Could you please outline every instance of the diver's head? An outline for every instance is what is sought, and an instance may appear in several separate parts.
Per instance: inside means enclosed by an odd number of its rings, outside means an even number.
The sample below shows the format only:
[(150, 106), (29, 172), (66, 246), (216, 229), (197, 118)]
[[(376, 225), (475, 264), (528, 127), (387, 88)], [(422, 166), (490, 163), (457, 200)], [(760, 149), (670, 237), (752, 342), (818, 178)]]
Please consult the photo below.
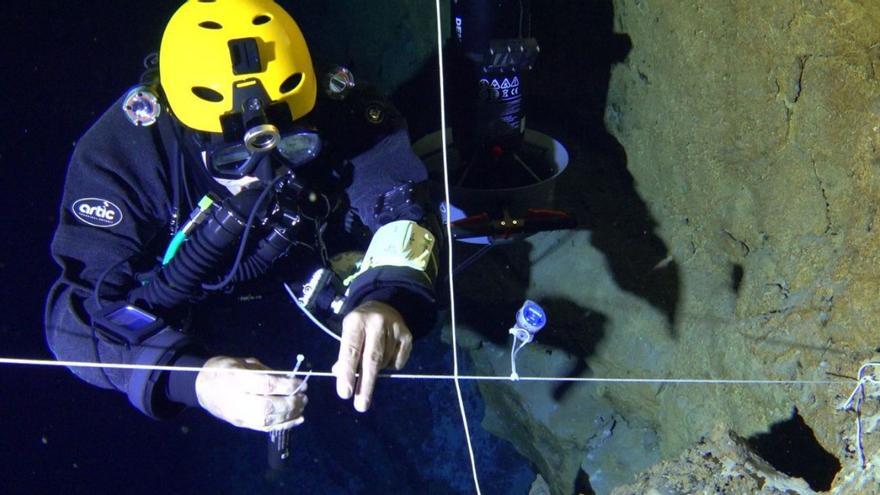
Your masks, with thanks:
[(180, 7), (168, 22), (162, 38), (159, 57), (160, 82), (172, 114), (185, 126), (196, 131), (214, 134), (208, 160), (214, 174), (232, 178), (247, 174), (257, 160), (247, 158), (263, 155), (275, 149), (294, 132), (293, 122), (310, 112), (315, 105), (317, 82), (308, 48), (302, 33), (292, 17), (272, 0), (189, 0)]

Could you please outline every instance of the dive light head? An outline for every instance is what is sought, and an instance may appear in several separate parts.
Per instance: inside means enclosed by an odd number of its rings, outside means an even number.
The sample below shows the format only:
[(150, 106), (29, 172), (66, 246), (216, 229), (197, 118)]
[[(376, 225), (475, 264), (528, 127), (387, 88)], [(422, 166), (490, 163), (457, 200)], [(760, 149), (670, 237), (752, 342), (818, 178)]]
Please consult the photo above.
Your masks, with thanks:
[(124, 113), (130, 122), (136, 126), (140, 127), (142, 126), (147, 127), (155, 124), (161, 112), (161, 106), (157, 97), (152, 88), (144, 85), (140, 85), (131, 89), (127, 94), (123, 100), (122, 108)]
[(280, 139), (280, 134), (278, 130), (274, 125), (268, 124), (261, 124), (248, 129), (243, 138), (243, 143), (246, 149), (251, 153), (258, 153), (271, 151), (276, 147)]
[(145, 71), (141, 76), (140, 83), (130, 89), (123, 99), (122, 110), (128, 120), (137, 127), (149, 127), (156, 123), (161, 113), (162, 107), (159, 98), (158, 56), (155, 52), (146, 56), (143, 63)]
[(334, 66), (328, 70), (324, 71), (320, 82), (320, 87), (323, 88), (324, 94), (329, 98), (335, 100), (344, 100), (348, 95), (356, 86), (354, 76), (348, 68), (341, 66)]

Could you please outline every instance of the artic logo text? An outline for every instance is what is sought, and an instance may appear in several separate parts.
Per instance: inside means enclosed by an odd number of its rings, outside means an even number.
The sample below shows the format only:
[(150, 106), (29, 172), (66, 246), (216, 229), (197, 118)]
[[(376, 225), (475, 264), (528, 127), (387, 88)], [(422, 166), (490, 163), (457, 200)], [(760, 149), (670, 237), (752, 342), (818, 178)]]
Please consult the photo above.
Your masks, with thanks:
[(123, 216), (121, 209), (112, 202), (98, 198), (84, 198), (74, 202), (71, 209), (76, 218), (85, 223), (92, 226), (104, 228), (108, 228), (113, 227), (121, 223)]

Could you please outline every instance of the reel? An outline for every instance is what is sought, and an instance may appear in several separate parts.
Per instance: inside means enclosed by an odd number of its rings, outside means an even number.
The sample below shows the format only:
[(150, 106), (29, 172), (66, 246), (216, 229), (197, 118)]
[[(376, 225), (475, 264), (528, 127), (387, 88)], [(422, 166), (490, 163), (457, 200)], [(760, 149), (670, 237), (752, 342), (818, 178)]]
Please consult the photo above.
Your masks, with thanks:
[(516, 356), (523, 347), (534, 340), (536, 334), (546, 325), (547, 319), (545, 311), (536, 303), (530, 300), (526, 300), (522, 307), (516, 312), (516, 321), (513, 327), (508, 332), (514, 336), (511, 349), (511, 379), (515, 381), (520, 378), (516, 370)]

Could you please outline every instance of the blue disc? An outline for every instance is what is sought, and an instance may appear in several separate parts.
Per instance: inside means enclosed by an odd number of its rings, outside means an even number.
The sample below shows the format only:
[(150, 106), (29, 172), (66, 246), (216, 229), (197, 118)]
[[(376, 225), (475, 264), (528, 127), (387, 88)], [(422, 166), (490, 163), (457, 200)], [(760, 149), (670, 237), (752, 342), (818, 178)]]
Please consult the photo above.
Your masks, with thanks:
[(518, 311), (516, 317), (517, 326), (527, 330), (529, 333), (534, 334), (541, 330), (546, 325), (546, 315), (543, 309), (536, 303), (530, 300), (526, 300), (522, 307)]

